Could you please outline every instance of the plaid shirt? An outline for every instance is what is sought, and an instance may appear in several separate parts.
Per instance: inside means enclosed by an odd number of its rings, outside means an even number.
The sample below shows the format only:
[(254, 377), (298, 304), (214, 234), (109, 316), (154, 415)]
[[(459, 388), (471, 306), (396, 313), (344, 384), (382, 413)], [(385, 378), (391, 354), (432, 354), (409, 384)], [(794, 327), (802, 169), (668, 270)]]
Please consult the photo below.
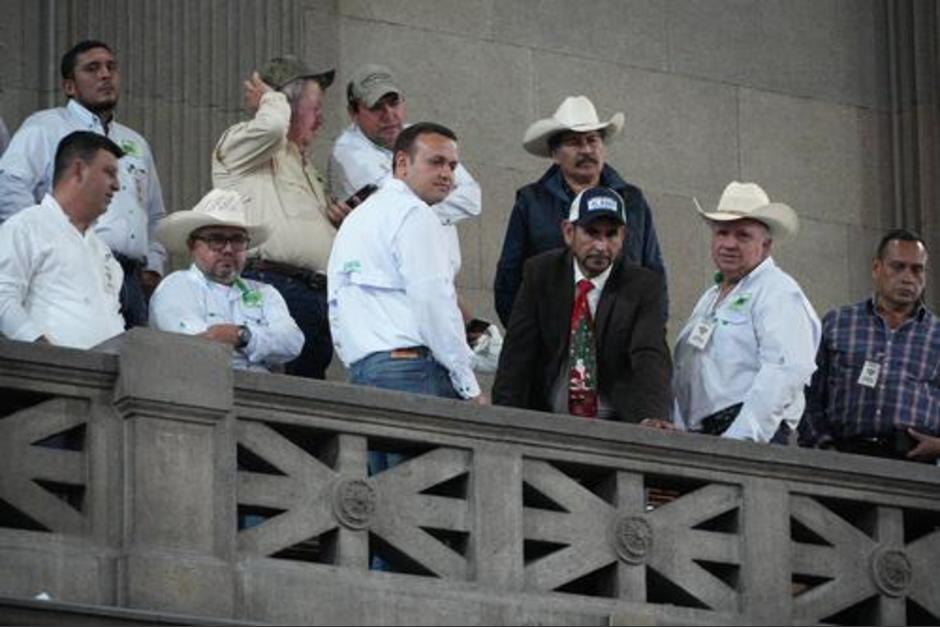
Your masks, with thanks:
[[(834, 441), (855, 437), (884, 436), (899, 428), (911, 427), (934, 436), (940, 435), (940, 321), (923, 306), (893, 331), (876, 312), (873, 299), (868, 300), (831, 311), (823, 319), (823, 337), (817, 357), (818, 368), (806, 393), (806, 409), (799, 428), (799, 443), (803, 446), (825, 447)], [(866, 360), (881, 366), (875, 387), (866, 387), (858, 382)]]

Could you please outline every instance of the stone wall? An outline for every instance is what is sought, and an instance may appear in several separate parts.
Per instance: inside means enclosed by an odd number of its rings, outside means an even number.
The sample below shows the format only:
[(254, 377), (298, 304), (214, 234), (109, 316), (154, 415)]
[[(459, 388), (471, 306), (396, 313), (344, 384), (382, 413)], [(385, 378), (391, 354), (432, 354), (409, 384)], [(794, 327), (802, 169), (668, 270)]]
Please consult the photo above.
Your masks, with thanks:
[(936, 232), (936, 124), (936, 5), (912, 0), (596, 0), (574, 3), (561, 0), (69, 0), (1, 0), (0, 42), (6, 62), (0, 70), (0, 111), (13, 128), (29, 111), (59, 102), (57, 63), (64, 49), (80, 37), (95, 36), (114, 44), (123, 68), (124, 90), (119, 116), (152, 140), (170, 210), (190, 208), (209, 185), (209, 153), (221, 130), (241, 117), (241, 83), (252, 68), (274, 54), (293, 51), (317, 67), (336, 66), (338, 83), (328, 94), (327, 124), (315, 148), (315, 160), (324, 167), (330, 144), (346, 123), (342, 87), (354, 67), (371, 60), (389, 64), (399, 73), (412, 121), (431, 119), (453, 126), (461, 137), (462, 158), (484, 187), (484, 216), (460, 227), (465, 266), (458, 280), (463, 294), (481, 315), (493, 317), (491, 285), (515, 189), (539, 176), (549, 164), (522, 151), (520, 138), (529, 123), (551, 113), (565, 94), (589, 94), (604, 117), (621, 110), (628, 116), (624, 134), (610, 146), (609, 162), (645, 191), (651, 202), (669, 270), (674, 336), (711, 276), (706, 233), (693, 211), (691, 197), (712, 206), (730, 179), (758, 180), (773, 198), (789, 202), (801, 216), (802, 234), (778, 247), (777, 260), (798, 279), (819, 311), (863, 297), (869, 291), (869, 259), (881, 231), (899, 223)]

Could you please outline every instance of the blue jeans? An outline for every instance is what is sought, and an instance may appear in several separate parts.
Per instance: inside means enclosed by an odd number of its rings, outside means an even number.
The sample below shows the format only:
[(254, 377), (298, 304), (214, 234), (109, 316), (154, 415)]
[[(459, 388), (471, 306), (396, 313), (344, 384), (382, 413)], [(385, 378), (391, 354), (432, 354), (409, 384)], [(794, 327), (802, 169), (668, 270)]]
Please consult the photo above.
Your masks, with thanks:
[[(388, 351), (373, 353), (351, 365), (349, 381), (354, 384), (448, 398), (459, 398), (450, 380), (447, 370), (436, 361), (424, 347), (416, 349), (420, 356), (407, 358), (396, 358)], [(373, 450), (368, 452), (368, 467), (370, 477), (400, 464), (406, 459), (401, 453)], [(380, 555), (374, 555), (369, 568), (374, 571), (391, 571), (391, 564)]]
[(115, 258), (122, 267), (124, 277), (120, 292), (121, 313), (125, 321), (125, 329), (148, 325), (149, 313), (147, 299), (141, 283), (141, 275), (144, 268), (141, 263), (119, 254), (115, 253)]
[[(448, 398), (459, 398), (451, 383), (448, 371), (435, 360), (426, 348), (418, 348), (419, 356), (411, 358), (393, 358), (392, 353), (387, 351), (373, 353), (351, 365), (349, 381), (354, 384)], [(373, 475), (400, 464), (403, 460), (400, 454), (380, 451), (369, 451), (369, 474)]]
[(290, 375), (323, 380), (333, 355), (333, 347), (329, 326), (328, 309), (325, 289), (315, 290), (305, 283), (272, 271), (245, 270), (242, 275), (247, 278), (271, 285), (281, 294), (287, 305), (289, 312), (303, 333), (305, 341), (301, 354), (294, 360), (286, 364), (285, 371)]

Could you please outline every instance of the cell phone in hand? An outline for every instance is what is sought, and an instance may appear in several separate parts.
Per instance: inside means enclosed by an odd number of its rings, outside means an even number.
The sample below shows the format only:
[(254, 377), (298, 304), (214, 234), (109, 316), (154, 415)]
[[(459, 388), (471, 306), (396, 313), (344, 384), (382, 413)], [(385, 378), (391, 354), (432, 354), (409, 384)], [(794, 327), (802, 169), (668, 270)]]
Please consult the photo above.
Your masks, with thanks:
[(901, 456), (905, 456), (910, 451), (918, 445), (918, 441), (904, 429), (896, 429), (893, 433), (893, 442), (892, 442), (895, 453)]
[(351, 209), (359, 205), (363, 202), (373, 193), (378, 189), (378, 186), (370, 183), (364, 186), (355, 192), (348, 198), (345, 200), (345, 204)]
[(466, 323), (466, 332), (469, 334), (481, 334), (487, 331), (491, 323), (485, 320), (475, 318)]

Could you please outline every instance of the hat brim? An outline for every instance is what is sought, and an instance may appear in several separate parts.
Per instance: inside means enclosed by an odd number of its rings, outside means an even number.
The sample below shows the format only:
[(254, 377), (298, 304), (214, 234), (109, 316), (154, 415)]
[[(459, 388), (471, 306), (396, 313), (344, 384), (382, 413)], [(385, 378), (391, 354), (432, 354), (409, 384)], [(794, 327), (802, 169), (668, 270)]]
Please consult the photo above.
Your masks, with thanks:
[(335, 69), (331, 69), (323, 72), (301, 77), (300, 78), (316, 80), (324, 91), (333, 84), (335, 77)]
[(712, 212), (707, 212), (703, 210), (697, 199), (693, 198), (695, 206), (699, 214), (707, 220), (718, 222), (728, 222), (746, 219), (753, 219), (766, 225), (775, 239), (780, 239), (796, 235), (799, 230), (799, 221), (795, 212), (789, 205), (782, 203), (771, 203), (758, 207), (747, 213), (716, 210)]
[(392, 83), (386, 83), (368, 92), (368, 94), (361, 100), (366, 107), (370, 109), (375, 106), (378, 101), (385, 96), (393, 93), (401, 97), (403, 92), (398, 86)]
[(541, 119), (532, 124), (527, 130), (523, 139), (523, 147), (528, 153), (541, 157), (551, 157), (551, 151), (548, 140), (557, 133), (566, 131), (575, 132), (587, 132), (601, 130), (606, 130), (605, 140), (609, 140), (617, 135), (622, 131), (625, 121), (624, 113), (618, 112), (607, 121), (590, 124), (579, 124), (571, 126), (561, 123), (553, 117)]
[(196, 213), (189, 211), (180, 211), (165, 218), (158, 224), (154, 234), (157, 240), (171, 253), (177, 255), (185, 255), (189, 253), (188, 242), (190, 235), (197, 230), (208, 227), (228, 227), (244, 229), (250, 240), (250, 246), (254, 248), (264, 243), (270, 236), (270, 229), (263, 225), (248, 225), (233, 221), (220, 220), (208, 215)]

